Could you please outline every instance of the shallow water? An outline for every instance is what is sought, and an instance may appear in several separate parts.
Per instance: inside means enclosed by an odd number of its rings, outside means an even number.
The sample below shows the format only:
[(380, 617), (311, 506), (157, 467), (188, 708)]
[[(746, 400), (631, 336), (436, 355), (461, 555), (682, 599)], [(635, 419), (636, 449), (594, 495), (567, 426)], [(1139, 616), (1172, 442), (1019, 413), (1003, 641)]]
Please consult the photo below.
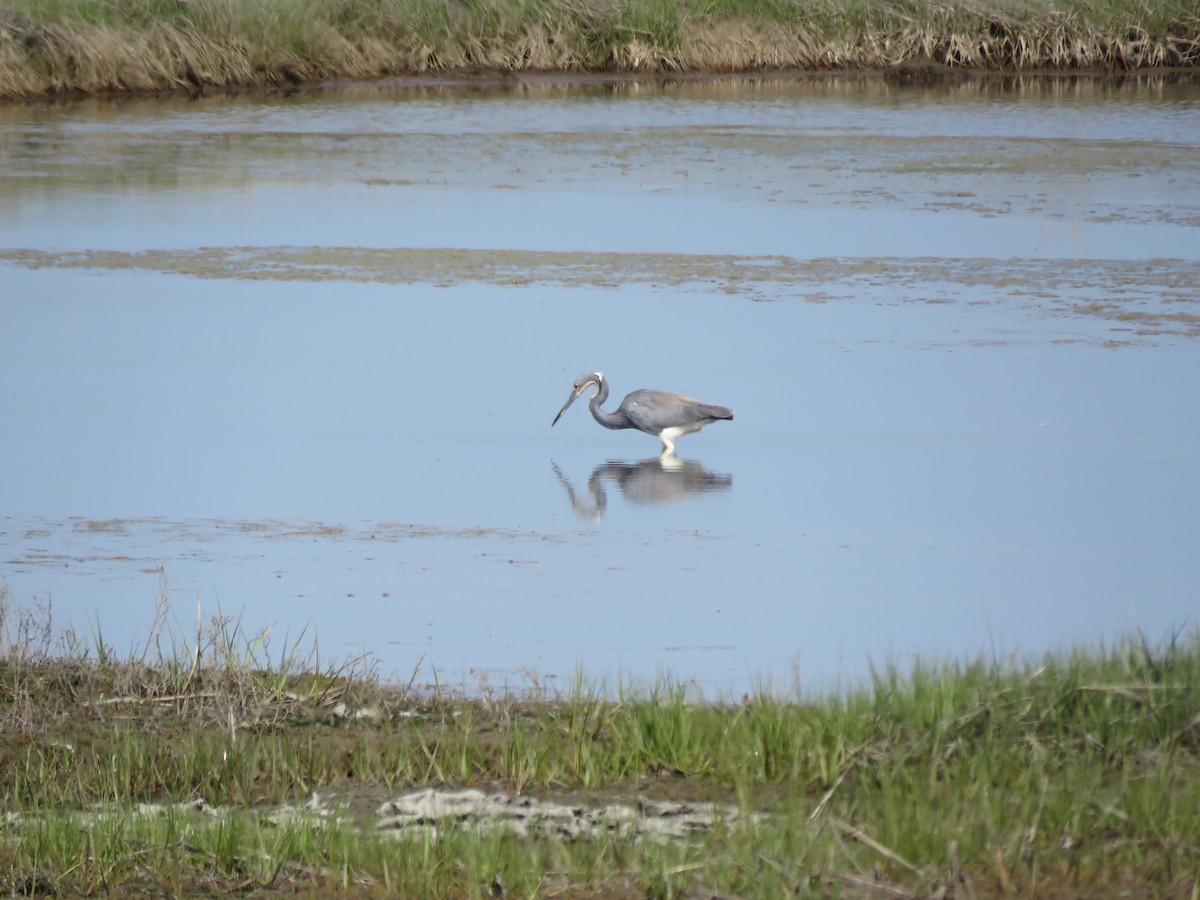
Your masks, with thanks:
[[(145, 641), (157, 597), (168, 595), (186, 632), (197, 605), (285, 635), (317, 635), (324, 655), (377, 654), (385, 671), (472, 686), (542, 680), (650, 678), (666, 670), (714, 695), (765, 685), (823, 689), (859, 679), (869, 665), (921, 654), (998, 657), (1192, 626), (1200, 590), (1200, 405), (1200, 90), (1194, 85), (1037, 82), (899, 88), (870, 80), (568, 85), (524, 81), (502, 89), (352, 87), (280, 97), (0, 108), (0, 423), (0, 573), (16, 601), (50, 601), (55, 619), (123, 647)], [(654, 438), (599, 428), (579, 403), (549, 429), (576, 373), (598, 366), (617, 394), (647, 385), (735, 407), (737, 418), (681, 439), (677, 464), (660, 465)]]

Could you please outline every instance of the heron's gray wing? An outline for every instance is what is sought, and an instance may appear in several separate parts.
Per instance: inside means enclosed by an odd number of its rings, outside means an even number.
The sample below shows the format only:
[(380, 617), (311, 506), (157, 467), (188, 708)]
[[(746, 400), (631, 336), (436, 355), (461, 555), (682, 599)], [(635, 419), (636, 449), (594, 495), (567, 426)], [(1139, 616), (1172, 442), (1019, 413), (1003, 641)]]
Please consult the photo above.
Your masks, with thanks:
[(724, 407), (703, 403), (687, 396), (661, 391), (644, 389), (632, 392), (623, 400), (620, 409), (634, 426), (640, 430), (656, 433), (666, 428), (685, 426), (706, 419), (732, 419), (732, 411)]
[(732, 420), (734, 416), (733, 410), (722, 406), (703, 403), (697, 403), (698, 418), (708, 418), (722, 420)]

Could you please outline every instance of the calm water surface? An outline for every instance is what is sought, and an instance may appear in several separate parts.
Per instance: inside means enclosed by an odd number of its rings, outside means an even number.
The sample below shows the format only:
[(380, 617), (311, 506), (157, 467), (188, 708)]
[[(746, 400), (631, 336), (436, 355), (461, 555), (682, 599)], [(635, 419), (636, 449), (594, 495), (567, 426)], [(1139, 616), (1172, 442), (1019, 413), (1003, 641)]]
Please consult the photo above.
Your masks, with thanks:
[[(873, 664), (929, 656), (1007, 656), (1196, 626), (1200, 580), (1200, 90), (1194, 85), (1033, 82), (1007, 89), (972, 83), (923, 89), (831, 80), (657, 85), (518, 84), (504, 89), (345, 88), (278, 98), (0, 107), (0, 578), (16, 603), (50, 603), (56, 623), (101, 631), (119, 649), (145, 641), (157, 598), (168, 597), (183, 628), (220, 610), (280, 636), (317, 635), (323, 655), (376, 654), (385, 671), (475, 686), (542, 678), (650, 679), (666, 671), (715, 695), (766, 685), (818, 689), (854, 682)], [(676, 390), (736, 408), (736, 419), (681, 439), (677, 464), (659, 464), (655, 438), (599, 428), (580, 403), (549, 429), (575, 375), (586, 367), (604, 370), (617, 396), (640, 386)]]

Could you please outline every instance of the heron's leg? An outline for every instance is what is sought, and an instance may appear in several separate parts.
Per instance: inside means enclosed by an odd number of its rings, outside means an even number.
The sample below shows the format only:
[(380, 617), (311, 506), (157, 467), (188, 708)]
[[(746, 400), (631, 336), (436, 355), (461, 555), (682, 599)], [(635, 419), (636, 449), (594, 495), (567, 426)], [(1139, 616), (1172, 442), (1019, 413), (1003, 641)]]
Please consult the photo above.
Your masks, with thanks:
[(675, 446), (672, 440), (664, 433), (659, 433), (659, 438), (663, 445), (663, 449), (660, 455), (660, 458), (667, 458), (673, 456), (675, 452)]

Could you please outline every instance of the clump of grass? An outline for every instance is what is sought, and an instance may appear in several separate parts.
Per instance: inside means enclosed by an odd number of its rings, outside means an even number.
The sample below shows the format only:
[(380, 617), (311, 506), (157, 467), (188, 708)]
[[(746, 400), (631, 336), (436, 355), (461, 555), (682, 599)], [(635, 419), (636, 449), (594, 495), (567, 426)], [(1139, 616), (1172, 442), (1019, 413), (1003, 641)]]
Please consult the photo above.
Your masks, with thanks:
[(16, 97), (71, 92), (144, 92), (286, 86), (334, 78), (368, 79), (398, 74), (548, 72), (742, 72), (769, 69), (879, 69), (914, 63), (974, 70), (1085, 69), (1125, 70), (1152, 67), (1193, 67), (1200, 63), (1200, 17), (1190, 0), (1078, 0), (1052, 6), (1020, 0), (995, 5), (963, 0), (468, 0), (16, 0), (0, 5), (0, 96)]
[[(388, 686), (362, 661), (331, 667), (293, 641), (269, 653), (269, 636), (217, 616), (194, 629), (176, 624), (163, 588), (150, 638), (122, 657), (103, 644), (96, 627), (89, 642), (51, 628), (47, 604), (19, 608), (0, 588), (0, 824), (0, 889), (15, 893), (166, 892), (275, 889), (457, 897), (538, 894), (625, 896), (864, 894), (882, 887), (911, 895), (984, 896), (1013, 891), (1132, 889), (1161, 896), (1193, 896), (1200, 882), (1200, 635), (1176, 635), (1156, 646), (1137, 636), (1107, 646), (1008, 664), (987, 660), (879, 668), (869, 685), (834, 696), (782, 697), (763, 690), (736, 701), (709, 701), (670, 679), (613, 689), (580, 676), (569, 690), (454, 695), (438, 687)], [(404, 837), (379, 828), (372, 813), (380, 801), (423, 786), (481, 788), (596, 805), (649, 799), (733, 804), (748, 815), (681, 840), (657, 841), (614, 833), (570, 841), (443, 823)]]
[(173, 707), (182, 715), (223, 722), (263, 721), (294, 704), (333, 706), (354, 696), (359, 702), (378, 686), (371, 663), (364, 658), (323, 665), (316, 641), (306, 643), (304, 633), (277, 646), (269, 628), (248, 634), (240, 620), (218, 612), (206, 620), (198, 604), (194, 629), (186, 629), (175, 617), (164, 576), (160, 574), (160, 590), (146, 640), (121, 654), (106, 642), (98, 623), (85, 640), (73, 627), (55, 631), (49, 599), (20, 606), (14, 603), (8, 588), (0, 583), (0, 724), (6, 731), (38, 733), (65, 713), (56, 703), (76, 714), (80, 706), (93, 710), (125, 710), (142, 705)]

